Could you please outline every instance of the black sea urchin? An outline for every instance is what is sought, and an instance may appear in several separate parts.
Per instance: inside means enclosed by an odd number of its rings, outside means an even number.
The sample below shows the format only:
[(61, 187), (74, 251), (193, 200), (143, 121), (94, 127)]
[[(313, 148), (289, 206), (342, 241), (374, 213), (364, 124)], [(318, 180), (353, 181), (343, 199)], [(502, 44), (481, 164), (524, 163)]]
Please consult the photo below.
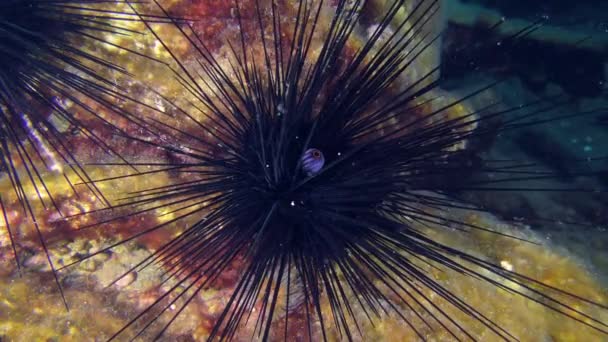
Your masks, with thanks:
[[(62, 173), (73, 191), (77, 191), (68, 176), (73, 175), (82, 181), (100, 200), (104, 197), (90, 180), (85, 170), (74, 155), (75, 146), (69, 146), (68, 137), (76, 133), (86, 138), (79, 143), (98, 147), (109, 153), (114, 151), (91, 129), (93, 120), (98, 120), (97, 128), (113, 126), (104, 118), (100, 117), (91, 104), (126, 117), (127, 113), (115, 105), (115, 101), (109, 100), (122, 97), (121, 89), (109, 77), (111, 72), (126, 73), (124, 69), (89, 49), (96, 43), (98, 46), (109, 45), (126, 50), (104, 39), (106, 33), (124, 36), (135, 33), (121, 24), (138, 19), (133, 15), (115, 9), (123, 1), (95, 0), (3, 0), (0, 4), (0, 110), (0, 175), (9, 180), (23, 210), (23, 216), (29, 218), (48, 257), (45, 244), (32, 207), (34, 200), (46, 208), (50, 207), (61, 214), (54, 199), (53, 191), (44, 179), (44, 174), (48, 172)], [(7, 212), (6, 198), (14, 194), (2, 193), (0, 197), (0, 207), (10, 237), (18, 268), (19, 262), (14, 233), (11, 229)], [(53, 262), (48, 258), (49, 263), (54, 272)]]
[[(131, 136), (145, 145), (161, 148), (173, 157), (170, 163), (141, 163), (171, 171), (180, 179), (173, 184), (133, 193), (122, 207), (136, 206), (128, 217), (162, 208), (174, 217), (154, 227), (141, 227), (141, 232), (99, 252), (170, 226), (173, 222), (193, 222), (129, 271), (157, 264), (164, 266), (168, 289), (110, 339), (126, 336), (128, 326), (139, 325), (139, 336), (164, 314), (172, 316), (158, 332), (157, 339), (201, 290), (214, 285), (225, 271), (237, 264), (239, 277), (210, 332), (209, 340), (234, 339), (238, 330), (253, 319), (258, 339), (291, 339), (287, 334), (293, 316), (279, 314), (279, 310), (299, 305), (307, 336), (327, 338), (330, 324), (343, 339), (353, 340), (362, 320), (354, 311), (371, 320), (387, 311), (398, 315), (424, 341), (426, 328), (443, 329), (456, 340), (476, 340), (467, 327), (451, 316), (452, 309), (472, 318), (503, 340), (517, 340), (516, 336), (436, 281), (421, 265), (467, 275), (537, 303), (603, 333), (608, 333), (608, 324), (586, 312), (589, 307), (601, 305), (505, 268), (434, 238), (419, 227), (429, 226), (459, 234), (473, 230), (501, 233), (448, 215), (453, 210), (480, 210), (459, 200), (456, 192), (501, 190), (500, 183), (552, 178), (555, 174), (528, 172), (530, 163), (477, 160), (464, 147), (468, 142), (489, 134), (542, 123), (541, 116), (560, 105), (557, 98), (549, 104), (539, 101), (506, 110), (491, 102), (480, 110), (448, 115), (451, 110), (492, 87), (494, 83), (451, 102), (437, 97), (438, 66), (417, 75), (409, 72), (439, 38), (431, 23), (440, 9), (438, 0), (390, 1), (360, 42), (362, 10), (375, 2), (338, 0), (331, 8), (321, 1), (282, 2), (255, 0), (235, 2), (233, 14), (241, 40), (227, 42), (230, 53), (227, 62), (218, 59), (191, 27), (174, 24), (195, 49), (195, 59), (186, 62), (172, 53), (178, 66), (175, 74), (192, 106), (172, 105), (171, 116), (142, 118), (164, 141)], [(470, 175), (482, 172), (504, 175), (503, 179), (477, 180)], [(481, 124), (501, 118), (500, 128), (487, 129)], [(169, 52), (173, 48), (150, 27)], [(273, 332), (271, 327), (283, 327), (285, 334)]]

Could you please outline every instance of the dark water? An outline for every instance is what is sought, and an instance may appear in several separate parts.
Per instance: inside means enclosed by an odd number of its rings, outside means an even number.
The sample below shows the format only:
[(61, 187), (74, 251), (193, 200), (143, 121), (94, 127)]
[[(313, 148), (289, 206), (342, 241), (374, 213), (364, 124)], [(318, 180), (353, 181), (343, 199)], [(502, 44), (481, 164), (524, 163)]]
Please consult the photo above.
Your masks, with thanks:
[[(583, 1), (463, 0), (459, 3), (493, 14), (493, 19), (473, 21), (468, 25), (459, 24), (460, 19), (450, 20), (444, 43), (443, 55), (445, 86), (457, 88), (468, 82), (475, 84), (480, 79), (508, 78), (498, 92), (505, 102), (516, 105), (520, 100), (551, 97), (554, 101), (571, 101), (566, 105), (557, 105), (554, 113), (566, 116), (570, 113), (600, 108), (597, 115), (574, 117), (544, 125), (534, 126), (497, 137), (495, 146), (487, 153), (494, 157), (507, 156), (534, 161), (560, 175), (549, 187), (581, 186), (599, 189), (597, 193), (590, 195), (522, 192), (497, 196), (485, 196), (484, 201), (505, 217), (542, 217), (574, 222), (585, 222), (584, 226), (566, 226), (559, 228), (538, 222), (532, 226), (555, 239), (588, 260), (599, 260), (597, 252), (608, 245), (604, 227), (608, 218), (608, 196), (601, 191), (607, 184), (608, 125), (606, 79), (608, 72), (608, 2), (592, 0)], [(518, 28), (506, 33), (501, 29), (515, 21), (519, 22)], [(580, 175), (591, 172), (595, 176), (583, 181)], [(499, 24), (495, 18), (500, 18), (505, 21)], [(596, 265), (604, 269), (604, 262)]]

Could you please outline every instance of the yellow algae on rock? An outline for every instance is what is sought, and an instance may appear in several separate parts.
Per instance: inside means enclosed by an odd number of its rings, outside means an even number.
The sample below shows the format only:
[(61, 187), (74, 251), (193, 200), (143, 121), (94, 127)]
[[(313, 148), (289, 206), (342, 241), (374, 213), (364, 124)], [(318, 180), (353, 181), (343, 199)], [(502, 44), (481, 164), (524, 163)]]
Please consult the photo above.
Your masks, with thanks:
[(120, 318), (120, 312), (114, 307), (108, 305), (110, 300), (84, 288), (66, 290), (66, 294), (71, 301), (70, 312), (67, 311), (54, 287), (54, 283), (48, 274), (27, 274), (20, 278), (10, 279), (0, 277), (0, 336), (8, 341), (22, 342), (39, 341), (85, 341), (107, 339), (124, 324), (124, 320)]
[[(436, 269), (426, 264), (412, 260), (416, 265), (461, 300), (521, 341), (599, 341), (605, 338), (604, 334), (532, 301), (550, 302), (514, 283), (495, 276), (486, 271), (474, 269), (509, 289), (520, 291), (531, 298), (515, 294), (484, 281), (440, 267)], [(598, 282), (577, 260), (545, 243), (536, 245), (485, 232), (464, 233), (419, 227), (421, 231), (438, 241), (449, 242), (450, 246), (468, 253), (494, 255), (489, 261), (498, 264), (502, 261), (512, 265), (512, 270), (547, 284), (603, 305), (608, 305), (608, 292), (605, 285)], [(456, 338), (439, 326), (432, 316), (441, 317), (441, 310), (460, 325), (474, 338), (481, 341), (502, 340), (495, 332), (449, 304), (436, 293), (418, 283), (419, 295), (411, 291), (412, 298), (409, 302), (433, 328), (426, 326), (413, 310), (405, 305), (399, 305), (399, 310), (412, 325), (410, 326), (392, 310), (371, 324), (359, 306), (354, 294), (350, 293), (350, 303), (354, 305), (357, 319), (362, 328), (362, 335), (355, 340), (392, 341), (452, 341)], [(489, 215), (470, 215), (470, 222), (511, 235), (524, 235), (530, 240), (541, 242), (540, 238), (530, 231), (506, 225)], [(544, 288), (543, 292), (599, 321), (607, 321), (608, 315), (604, 309), (591, 305), (580, 307), (571, 297)], [(444, 318), (442, 320), (459, 339), (468, 340), (467, 336)], [(438, 309), (433, 308), (426, 303), (429, 311), (421, 310), (417, 303), (424, 303), (428, 298)], [(570, 310), (564, 310), (570, 315), (585, 322), (590, 320)], [(333, 339), (339, 341), (339, 333), (332, 327)], [(325, 303), (325, 312), (329, 313), (329, 303)], [(456, 217), (467, 213), (453, 213)], [(326, 320), (333, 327), (333, 320)], [(383, 287), (382, 283), (377, 282), (376, 286)]]
[[(98, 262), (93, 267), (75, 266), (62, 273), (63, 277), (76, 277), (65, 288), (71, 311), (66, 312), (48, 271), (26, 272), (20, 279), (15, 273), (0, 277), (1, 292), (0, 305), (0, 334), (16, 341), (53, 339), (78, 341), (91, 336), (107, 338), (128, 322), (123, 312), (140, 311), (154, 297), (147, 294), (160, 282), (162, 270), (153, 268), (137, 274), (136, 279), (130, 278), (113, 290), (103, 289), (119, 275), (144, 258), (149, 253), (136, 244), (128, 244), (116, 248), (110, 256), (92, 258)], [(603, 304), (608, 302), (606, 288), (596, 281), (582, 265), (570, 256), (555, 249), (529, 230), (508, 225), (487, 214), (473, 213), (462, 210), (452, 210), (449, 214), (451, 218), (464, 220), (469, 224), (528, 239), (538, 245), (474, 229), (467, 232), (458, 232), (438, 227), (417, 227), (420, 231), (438, 241), (475, 255), (488, 257), (490, 261), (548, 284)], [(436, 281), (472, 307), (522, 341), (551, 340), (556, 341), (601, 340), (603, 335), (569, 318), (554, 312), (521, 296), (515, 295), (488, 283), (444, 268), (434, 269), (422, 263), (415, 263)], [(351, 292), (350, 300), (361, 329), (361, 336), (355, 335), (355, 340), (394, 341), (414, 341), (421, 340), (413, 328), (427, 340), (446, 341), (455, 339), (446, 330), (424, 326), (412, 309), (402, 304), (398, 309), (412, 324), (412, 328), (393, 312), (383, 313), (371, 323)], [(229, 293), (211, 289), (201, 293), (169, 330), (169, 334), (192, 334), (200, 340), (208, 334), (209, 321), (223, 304)], [(489, 329), (447, 303), (435, 293), (422, 286), (416, 286), (421, 293), (412, 295), (410, 305), (418, 308), (413, 299), (423, 304), (427, 299), (464, 327), (474, 337), (480, 340), (497, 340), (498, 336)], [(72, 253), (91, 253), (107, 242), (108, 236), (68, 246)], [(577, 307), (599, 320), (607, 320), (605, 311)], [(145, 186), (119, 179), (113, 186), (136, 189)], [(340, 340), (338, 332), (332, 327), (333, 321), (327, 320), (331, 340)], [(522, 290), (517, 285), (494, 276), (495, 280), (513, 289)], [(564, 303), (574, 303), (565, 296), (549, 292)], [(430, 313), (418, 312), (427, 322), (434, 323)], [(54, 252), (62, 243), (58, 241), (50, 247), (59, 260), (59, 253)], [(330, 315), (329, 302), (323, 305), (325, 315)], [(451, 326), (459, 338), (467, 338)], [(437, 316), (437, 309), (429, 309)], [(494, 277), (485, 271), (486, 276)]]

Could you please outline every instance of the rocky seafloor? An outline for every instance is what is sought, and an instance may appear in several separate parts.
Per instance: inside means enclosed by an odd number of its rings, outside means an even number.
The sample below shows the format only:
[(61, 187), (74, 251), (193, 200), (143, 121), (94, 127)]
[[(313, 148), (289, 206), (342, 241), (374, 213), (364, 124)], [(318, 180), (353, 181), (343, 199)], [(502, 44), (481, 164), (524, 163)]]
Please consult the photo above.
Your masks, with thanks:
[[(152, 266), (113, 281), (181, 230), (188, 222), (144, 236), (58, 272), (70, 310), (66, 310), (29, 219), (23, 215), (16, 196), (10, 194), (10, 180), (0, 176), (0, 189), (7, 207), (7, 221), (0, 219), (0, 229), (9, 225), (17, 233), (22, 269), (18, 271), (13, 260), (9, 236), (4, 228), (0, 233), (0, 341), (105, 341), (171, 286), (171, 282), (162, 283), (164, 269)], [(490, 213), (453, 209), (444, 214), (472, 225), (490, 227), (498, 231), (531, 240), (534, 244), (480, 231), (460, 233), (432, 226), (420, 227), (426, 234), (514, 271), (608, 306), (608, 236), (606, 222), (608, 215), (608, 196), (604, 194), (514, 191), (471, 195), (467, 199)], [(492, 148), (479, 150), (490, 159), (531, 160), (564, 175), (543, 185), (550, 187), (563, 187), (574, 184), (586, 188), (602, 188), (608, 183), (605, 173), (591, 179), (576, 176), (588, 168), (606, 169), (607, 162), (585, 158), (603, 157), (608, 149), (608, 125), (582, 116), (494, 137)], [(65, 218), (34, 200), (34, 209), (55, 265), (61, 267), (134, 234), (144, 225), (170, 221), (175, 214), (160, 209), (135, 217), (127, 217), (100, 227), (87, 226), (102, 219), (104, 214), (79, 215), (84, 212), (102, 208), (99, 198), (89, 193), (83, 184), (78, 185), (79, 193), (71, 191), (62, 174), (48, 172), (44, 178)], [(430, 267), (421, 263), (419, 267), (433, 275), (434, 279), (523, 341), (600, 341), (607, 336), (528, 300), (468, 276)], [(484, 98), (465, 104), (471, 108), (481, 105), (479, 101), (502, 100), (507, 106), (562, 90), (568, 80), (546, 73), (534, 78), (535, 84), (521, 75), (530, 75), (516, 60), (507, 69), (483, 62), (484, 68), (455, 70), (440, 94), (448, 98), (456, 98), (485, 80), (510, 74), (509, 78)], [(204, 341), (239, 276), (236, 271), (226, 272), (215, 286), (202, 290), (160, 339), (168, 341)], [(135, 95), (161, 108), (163, 103), (146, 87), (153, 88), (178, 102), (182, 95), (180, 83), (170, 82), (171, 74), (164, 66), (117, 51), (109, 51), (141, 81), (121, 80)], [(226, 52), (222, 42), (235, 32), (230, 6), (222, 2), (197, 0), (193, 1), (162, 1), (176, 12), (206, 18), (196, 23), (195, 29), (216, 47), (218, 56)], [(395, 314), (383, 314), (371, 324), (365, 319), (363, 310), (355, 306), (354, 310), (362, 323), (360, 341), (413, 341), (420, 338)], [(456, 14), (446, 13), (446, 35), (450, 37), (412, 68), (412, 75), (426, 71), (434, 61), (459, 49), (459, 39), (471, 39), (468, 29), (476, 28), (461, 17), (468, 14), (466, 6)], [(117, 179), (98, 183), (99, 190), (113, 203), (118, 203), (123, 194), (170, 184), (174, 176), (168, 172), (148, 177)], [(480, 341), (497, 341), (497, 336), (482, 325), (439, 300), (437, 304), (458, 320)], [(108, 133), (106, 138), (120, 146), (123, 154), (143, 160), (167, 160), (155, 150), (144, 150)], [(146, 35), (135, 41), (115, 42), (129, 45), (141, 52), (161, 59), (169, 58), (152, 36)], [(604, 93), (588, 95), (575, 93), (571, 104), (558, 108), (563, 113), (608, 102)], [(89, 167), (91, 179), (101, 179), (129, 173), (124, 167)], [(76, 136), (74, 142), (78, 154), (91, 161), (102, 160), (105, 156)], [(536, 49), (543, 49), (547, 40), (565, 54), (578, 47), (543, 37), (541, 27), (537, 36), (530, 36)], [(453, 338), (445, 331), (421, 327), (426, 340), (444, 341)], [(490, 8), (492, 2), (482, 1), (471, 8), (471, 17), (480, 8), (499, 15), (505, 8)], [(606, 49), (591, 47), (588, 52), (606, 69)], [(250, 340), (254, 322), (243, 328), (236, 339)], [(603, 322), (608, 320), (608, 311), (597, 308), (588, 312)], [(294, 340), (305, 339), (305, 333), (296, 325), (289, 331)], [(186, 44), (176, 39), (177, 52), (186, 55), (190, 52)], [(339, 334), (330, 321), (328, 331), (331, 340), (340, 340)], [(460, 116), (468, 108), (453, 108), (448, 115)], [(559, 28), (578, 36), (580, 29), (566, 26)], [(409, 307), (398, 308), (409, 318), (415, 316)], [(177, 33), (161, 27), (160, 32), (169, 38)], [(531, 20), (520, 9), (508, 13)], [(578, 68), (565, 59), (561, 68)], [(279, 327), (272, 339), (281, 339), (283, 330)], [(580, 78), (588, 77), (588, 69), (582, 68)], [(75, 185), (80, 181), (76, 176), (67, 174)], [(286, 307), (283, 314), (298, 316)], [(436, 295), (428, 290), (425, 294), (432, 298)], [(503, 54), (523, 53), (506, 50)], [(155, 337), (144, 335), (144, 341)], [(588, 81), (595, 82), (596, 74)]]

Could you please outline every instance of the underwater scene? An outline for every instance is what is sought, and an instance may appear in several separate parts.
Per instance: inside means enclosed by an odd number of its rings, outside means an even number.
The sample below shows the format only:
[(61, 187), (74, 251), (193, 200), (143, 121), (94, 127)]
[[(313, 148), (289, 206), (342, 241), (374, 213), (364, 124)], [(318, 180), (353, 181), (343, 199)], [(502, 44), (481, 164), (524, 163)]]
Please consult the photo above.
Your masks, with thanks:
[(0, 341), (608, 341), (608, 1), (508, 0), (0, 0)]

